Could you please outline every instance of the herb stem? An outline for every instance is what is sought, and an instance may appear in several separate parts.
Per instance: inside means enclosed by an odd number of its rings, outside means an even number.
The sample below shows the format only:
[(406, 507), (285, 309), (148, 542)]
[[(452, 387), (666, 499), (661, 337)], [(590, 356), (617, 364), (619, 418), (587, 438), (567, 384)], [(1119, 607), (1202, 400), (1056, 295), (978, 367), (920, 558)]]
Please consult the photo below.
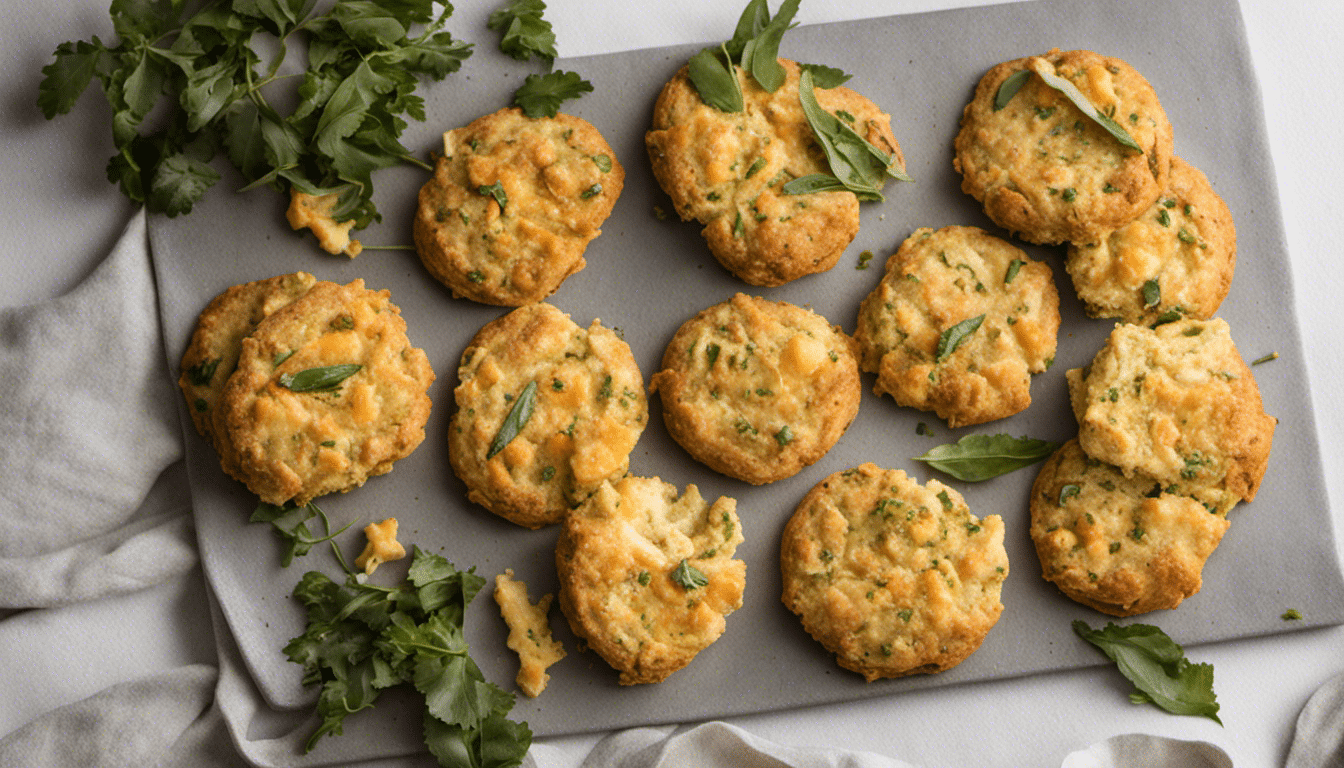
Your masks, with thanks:
[(435, 167), (410, 154), (403, 154), (399, 156), (403, 161), (417, 166), (429, 172), (433, 173)]

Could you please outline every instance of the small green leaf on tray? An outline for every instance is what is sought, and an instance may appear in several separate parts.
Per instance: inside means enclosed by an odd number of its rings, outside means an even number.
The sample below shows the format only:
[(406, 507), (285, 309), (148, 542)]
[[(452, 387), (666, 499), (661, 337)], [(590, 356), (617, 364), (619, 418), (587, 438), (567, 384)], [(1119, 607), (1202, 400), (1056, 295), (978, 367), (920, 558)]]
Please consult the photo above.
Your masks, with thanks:
[(340, 364), (336, 365), (306, 369), (297, 373), (279, 375), (278, 384), (295, 392), (330, 392), (336, 390), (342, 382), (360, 370), (363, 366), (359, 364)]
[(690, 590), (707, 586), (709, 582), (708, 578), (704, 573), (683, 558), (671, 574), (671, 579), (686, 590)]
[(1065, 95), (1084, 114), (1103, 128), (1124, 146), (1143, 153), (1143, 149), (1118, 122), (1099, 111), (1081, 91), (1068, 80), (1055, 74), (1047, 60), (1033, 56), (1028, 65), (1047, 85)]
[(593, 85), (574, 72), (556, 70), (544, 75), (529, 75), (522, 86), (514, 93), (514, 103), (530, 118), (555, 117), (562, 101), (578, 98), (583, 94), (593, 91)]
[(939, 363), (943, 362), (954, 353), (965, 340), (980, 327), (986, 315), (981, 315), (963, 320), (948, 328), (941, 334), (936, 348), (935, 361)]
[(1084, 621), (1074, 621), (1072, 627), (1079, 636), (1099, 649), (1116, 664), (1121, 673), (1137, 687), (1129, 697), (1135, 704), (1152, 703), (1173, 714), (1203, 716), (1222, 724), (1217, 714), (1219, 708), (1213, 688), (1213, 667), (1208, 663), (1192, 664), (1186, 659), (1182, 648), (1157, 627), (1144, 624), (1121, 626), (1109, 622), (1102, 630), (1094, 630)]
[(552, 25), (542, 17), (546, 4), (540, 0), (514, 0), (506, 6), (492, 13), (486, 23), (489, 28), (501, 34), (500, 51), (517, 60), (525, 61), (535, 56), (549, 62), (557, 58), (556, 39)]
[(967, 435), (956, 442), (938, 446), (914, 459), (924, 462), (931, 467), (966, 482), (980, 482), (1040, 462), (1049, 456), (1059, 447), (1059, 443), (1025, 437), (1015, 437), (1005, 434), (991, 435)]
[(490, 459), (503, 450), (523, 429), (532, 415), (537, 399), (537, 385), (535, 381), (529, 381), (517, 398), (510, 411), (505, 418), (487, 453), (486, 458)]
[[(281, 558), (281, 567), (288, 567), (296, 556), (305, 556), (314, 545), (330, 541), (353, 525), (355, 520), (333, 532), (329, 518), (315, 503), (310, 502), (303, 506), (296, 506), (290, 503), (280, 506), (264, 503), (259, 504), (248, 522), (268, 522), (285, 543)], [(325, 533), (320, 536), (314, 535), (306, 524), (315, 517), (321, 520)]]

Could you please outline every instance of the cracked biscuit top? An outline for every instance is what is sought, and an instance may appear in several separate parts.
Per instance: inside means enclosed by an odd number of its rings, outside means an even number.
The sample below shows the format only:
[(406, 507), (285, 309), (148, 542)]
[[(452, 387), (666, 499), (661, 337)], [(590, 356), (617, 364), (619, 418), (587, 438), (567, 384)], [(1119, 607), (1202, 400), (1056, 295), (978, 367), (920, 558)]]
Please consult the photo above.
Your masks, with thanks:
[(1079, 425), (1078, 437), (1082, 450), (1091, 457), (1119, 467), (1128, 476), (1140, 474), (1165, 484), (1184, 482), (1223, 489), (1243, 500), (1252, 501), (1267, 467), (1276, 420), (1265, 412), (1256, 381), (1236, 348), (1226, 322), (1218, 318), (1210, 320), (1178, 320), (1155, 327), (1118, 324), (1088, 367), (1069, 370), (1066, 375), (1073, 410)]
[(864, 371), (877, 374), (875, 394), (890, 394), (898, 404), (934, 412), (955, 428), (1007, 417), (1029, 407), (1031, 375), (1045, 371), (1054, 360), (1060, 316), (1059, 301), (1049, 266), (1031, 258), (1012, 245), (975, 227), (949, 227), (938, 230), (917, 229), (887, 261), (885, 277), (860, 305), (855, 337), (861, 351), (860, 364)]
[(458, 369), (459, 383), (454, 392), (457, 407), (449, 428), (450, 459), (455, 473), (468, 486), (468, 499), (515, 523), (533, 529), (556, 522), (595, 491), (602, 482), (620, 478), (629, 467), (629, 456), (647, 423), (647, 403), (642, 376), (627, 343), (596, 320), (585, 330), (549, 303), (522, 306), (483, 327), (468, 344)]
[[(817, 142), (799, 101), (799, 65), (780, 58), (787, 80), (773, 93), (763, 90), (750, 74), (735, 67), (745, 100), (744, 112), (726, 113), (703, 102), (684, 67), (665, 85), (656, 103), (651, 130), (646, 134), (646, 145), (656, 179), (671, 199), (681, 219), (699, 221), (711, 252), (730, 272), (751, 285), (775, 286), (832, 268), (859, 230), (859, 202), (854, 193), (845, 190), (786, 195), (781, 188), (792, 179), (831, 171), (822, 148)], [(890, 117), (865, 97), (845, 87), (814, 90), (820, 106), (851, 126), (858, 133), (904, 168), (901, 150), (890, 128)]]
[[(1088, 51), (1051, 51), (1047, 54), (1005, 62), (990, 69), (978, 83), (972, 100), (965, 108), (955, 144), (954, 166), (962, 175), (962, 190), (983, 204), (987, 216), (1025, 241), (1042, 244), (1089, 243), (1130, 221), (1150, 206), (1167, 184), (1173, 146), (1172, 127), (1150, 83), (1127, 62)], [(1110, 118), (1128, 133), (1140, 149), (1128, 148), (1073, 103), (1065, 94), (1047, 84), (1037, 71), (1061, 77), (1079, 90), (1099, 113)], [(1027, 71), (1031, 72), (1009, 99), (1003, 83)]]
[(433, 178), (420, 189), (414, 223), (415, 246), (425, 268), (457, 296), (492, 305), (519, 306), (544, 299), (558, 289), (563, 280), (585, 267), (584, 251), (611, 212), (623, 188), (624, 170), (611, 147), (593, 125), (577, 117), (558, 113), (554, 118), (529, 118), (516, 108), (506, 108), (445, 133), (443, 155), (437, 160)]

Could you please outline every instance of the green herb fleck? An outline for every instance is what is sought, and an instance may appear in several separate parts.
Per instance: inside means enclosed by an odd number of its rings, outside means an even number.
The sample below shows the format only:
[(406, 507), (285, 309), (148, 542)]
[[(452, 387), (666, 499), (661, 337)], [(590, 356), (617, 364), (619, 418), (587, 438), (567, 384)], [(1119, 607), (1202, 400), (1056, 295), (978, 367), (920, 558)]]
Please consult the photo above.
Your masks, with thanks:
[(603, 190), (601, 183), (595, 183), (580, 193), (580, 199), (589, 199), (601, 193)]
[(491, 459), (505, 448), (522, 430), (530, 418), (535, 408), (537, 397), (537, 386), (535, 381), (529, 381), (517, 398), (501, 425), (486, 454), (486, 460)]
[(671, 573), (671, 579), (687, 591), (708, 586), (709, 580), (704, 573), (683, 558)]
[(501, 183), (497, 181), (490, 185), (482, 185), (478, 187), (477, 192), (482, 195), (492, 197), (498, 205), (502, 213), (506, 206), (508, 201), (507, 195)]
[(1303, 619), (1303, 615), (1296, 609), (1289, 609), (1283, 613), (1280, 618), (1285, 621), (1297, 621)]
[(1067, 500), (1080, 494), (1081, 490), (1080, 486), (1073, 484), (1069, 484), (1062, 487), (1059, 496), (1058, 505), (1063, 506)]
[(1005, 285), (1010, 284), (1018, 274), (1021, 268), (1026, 262), (1021, 259), (1013, 259), (1010, 263), (1006, 271), (1005, 276), (1003, 281)]
[(1279, 353), (1275, 352), (1271, 352), (1253, 361), (1250, 365), (1259, 365), (1279, 358)]
[(942, 363), (956, 351), (966, 339), (980, 327), (986, 315), (981, 315), (961, 321), (942, 332), (938, 341), (935, 358), (935, 362)]

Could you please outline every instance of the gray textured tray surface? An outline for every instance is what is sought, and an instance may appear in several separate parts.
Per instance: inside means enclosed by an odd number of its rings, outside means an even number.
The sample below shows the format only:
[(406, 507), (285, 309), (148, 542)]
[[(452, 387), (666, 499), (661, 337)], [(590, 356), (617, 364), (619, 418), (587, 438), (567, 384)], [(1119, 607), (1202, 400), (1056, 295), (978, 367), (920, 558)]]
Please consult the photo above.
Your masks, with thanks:
[[(751, 289), (724, 272), (707, 252), (695, 224), (654, 218), (655, 205), (672, 210), (649, 172), (641, 138), (660, 86), (699, 45), (561, 61), (594, 82), (597, 91), (565, 106), (602, 129), (628, 171), (624, 195), (588, 255), (589, 267), (565, 283), (551, 301), (583, 325), (595, 317), (624, 331), (647, 380), (674, 330), (690, 315), (741, 290), (807, 305), (851, 331), (859, 302), (880, 278), (882, 260), (916, 227), (971, 224), (993, 229), (951, 169), (951, 144), (962, 108), (981, 73), (997, 62), (1050, 49), (1088, 48), (1127, 59), (1153, 82), (1175, 127), (1177, 153), (1206, 172), (1235, 214), (1240, 245), (1236, 279), (1221, 312), (1248, 360), (1276, 350), (1282, 357), (1255, 370), (1269, 411), (1280, 419), (1268, 476), (1255, 502), (1235, 509), (1229, 532), (1205, 570), (1205, 589), (1175, 611), (1144, 616), (1186, 645), (1344, 621), (1341, 584), (1292, 300), (1292, 291), (1259, 97), (1237, 4), (1231, 0), (1193, 2), (1046, 0), (1035, 2), (800, 28), (786, 35), (781, 55), (840, 67), (856, 76), (849, 84), (890, 111), (915, 184), (890, 184), (885, 204), (864, 204), (861, 232), (835, 269), (776, 289)], [(557, 611), (551, 622), (570, 651), (539, 700), (520, 699), (513, 713), (541, 735), (712, 717), (893, 694), (900, 691), (1094, 664), (1099, 657), (1069, 631), (1072, 618), (1102, 624), (1106, 617), (1071, 603), (1043, 580), (1027, 534), (1030, 469), (977, 485), (958, 484), (976, 513), (1004, 516), (1012, 571), (1004, 590), (1005, 613), (978, 653), (947, 674), (868, 684), (837, 667), (780, 603), (776, 551), (782, 525), (803, 493), (828, 473), (867, 461), (929, 477), (910, 457), (967, 433), (1007, 432), (1064, 441), (1074, 433), (1063, 373), (1090, 360), (1111, 325), (1083, 317), (1062, 264), (1060, 249), (1026, 248), (1055, 267), (1064, 318), (1055, 366), (1035, 379), (1031, 409), (1002, 422), (952, 432), (929, 414), (903, 409), (866, 391), (858, 419), (830, 455), (794, 478), (758, 489), (711, 473), (688, 458), (665, 434), (656, 404), (630, 471), (737, 498), (747, 542), (739, 551), (749, 566), (745, 607), (730, 617), (725, 637), (659, 686), (622, 688), (600, 658), (580, 652)], [(451, 299), (408, 252), (369, 251), (352, 261), (324, 256), (288, 230), (274, 193), (232, 195), (224, 182), (188, 217), (150, 223), (170, 364), (174, 370), (201, 307), (230, 284), (302, 269), (336, 282), (361, 277), (372, 288), (388, 288), (438, 373), (427, 439), (414, 455), (357, 491), (320, 502), (337, 522), (400, 517), (402, 539), (491, 577), (509, 566), (538, 594), (555, 589), (552, 549), (556, 532), (518, 529), (469, 504), (448, 465), (445, 437), (457, 359), (471, 334), (503, 310)], [(283, 571), (270, 528), (245, 522), (256, 500), (222, 474), (209, 446), (192, 433), (189, 460), (203, 562), (212, 588), (266, 705), (281, 710), (308, 704), (314, 696), (279, 650), (302, 628), (302, 612), (287, 596), (306, 568), (338, 573), (328, 554), (315, 554)], [(429, 123), (412, 125), (403, 141), (416, 152), (435, 148), (440, 132), (504, 105), (525, 72), (481, 46), (462, 72), (427, 89)], [(426, 177), (416, 169), (391, 169), (378, 176), (384, 223), (362, 233), (366, 243), (409, 243), (414, 192)], [(492, 599), (482, 594), (467, 616), (473, 653), (488, 677), (508, 686), (516, 670)], [(862, 250), (877, 253), (872, 269), (854, 269)], [(341, 540), (352, 555), (363, 543), (354, 530)], [(1279, 615), (1292, 606), (1306, 618), (1288, 625)], [(933, 438), (915, 435), (920, 420), (934, 426)], [(1159, 18), (1163, 23), (1117, 24), (1116, 19)], [(375, 755), (404, 746), (359, 746)]]

